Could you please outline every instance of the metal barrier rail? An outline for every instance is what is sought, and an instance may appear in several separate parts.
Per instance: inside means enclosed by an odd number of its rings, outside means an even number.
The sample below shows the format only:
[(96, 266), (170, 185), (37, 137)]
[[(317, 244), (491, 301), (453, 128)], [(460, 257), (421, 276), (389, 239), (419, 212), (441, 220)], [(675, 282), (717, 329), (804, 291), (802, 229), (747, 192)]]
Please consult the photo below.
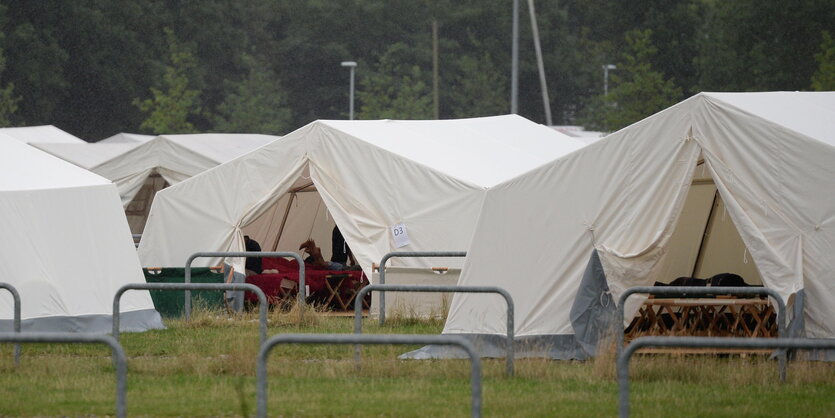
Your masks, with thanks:
[(251, 291), (256, 294), (259, 300), (260, 334), (259, 344), (263, 344), (266, 339), (267, 327), (267, 319), (268, 305), (266, 297), (263, 291), (255, 285), (246, 283), (136, 283), (125, 285), (118, 289), (114, 297), (113, 306), (113, 322), (112, 335), (118, 343), (120, 335), (119, 331), (120, 321), (120, 301), (123, 294), (128, 290), (161, 290), (165, 291), (178, 290), (214, 290)]
[[(508, 376), (513, 376), (514, 372), (514, 303), (510, 294), (505, 290), (499, 287), (489, 286), (452, 286), (430, 285), (398, 285), (372, 284), (363, 288), (358, 292), (354, 302), (354, 330), (355, 334), (362, 334), (362, 317), (361, 313), (362, 301), (366, 294), (372, 291), (378, 291), (384, 294), (385, 291), (404, 292), (435, 292), (458, 293), (495, 293), (500, 295), (505, 299), (507, 306), (507, 323), (506, 327), (507, 333), (507, 363), (506, 370)], [(359, 364), (361, 354), (359, 345), (355, 350), (355, 360)]]
[[(185, 274), (184, 283), (191, 283), (191, 264), (196, 258), (219, 257), (229, 258), (240, 257), (248, 257), (255, 256), (259, 257), (278, 258), (291, 257), (297, 260), (299, 268), (299, 281), (298, 302), (301, 307), (305, 305), (306, 290), (304, 261), (299, 254), (292, 252), (264, 252), (245, 251), (241, 252), (197, 252), (188, 257), (185, 266)], [(186, 321), (190, 318), (191, 308), (191, 292), (186, 289), (184, 309)]]
[[(430, 257), (466, 257), (467, 253), (465, 252), (441, 251), (439, 252), (390, 252), (383, 256), (380, 262), (379, 269), (379, 276), (380, 284), (385, 284), (385, 267), (388, 260), (394, 257), (413, 257), (417, 258)], [(381, 324), (385, 322), (385, 296), (383, 292), (380, 297), (380, 318)]]
[(0, 334), (0, 342), (35, 343), (100, 343), (105, 344), (111, 347), (113, 360), (116, 367), (117, 384), (116, 387), (116, 416), (121, 418), (126, 417), (126, 385), (127, 363), (124, 351), (120, 344), (113, 337), (100, 334), (66, 333), (55, 333), (33, 332), (31, 333), (9, 334)]
[[(19, 293), (13, 285), (4, 282), (0, 282), (0, 289), (6, 289), (11, 293), (14, 303), (13, 322), (14, 332), (19, 334), (21, 331), (21, 301)], [(15, 366), (19, 365), (20, 353), (21, 351), (20, 344), (15, 344), (14, 349)]]
[(473, 417), (481, 417), (481, 368), (480, 359), (471, 343), (460, 336), (442, 335), (438, 336), (418, 335), (384, 335), (366, 334), (362, 335), (346, 334), (281, 334), (272, 337), (262, 345), (257, 358), (257, 417), (267, 417), (267, 370), (266, 363), (267, 357), (273, 347), (278, 344), (391, 344), (395, 345), (416, 344), (454, 345), (460, 347), (466, 351), (471, 360), (471, 412)]
[[(786, 306), (781, 296), (773, 289), (762, 287), (704, 287), (682, 286), (659, 287), (651, 286), (640, 286), (626, 289), (619, 299), (618, 306), (618, 317), (620, 330), (617, 334), (617, 357), (623, 352), (625, 328), (624, 322), (625, 318), (625, 303), (629, 296), (636, 294), (649, 294), (659, 296), (701, 296), (721, 294), (726, 295), (752, 295), (769, 296), (776, 300), (778, 307), (777, 318), (778, 338), (785, 336), (786, 324)], [(780, 382), (785, 381), (787, 356), (784, 350), (778, 356)]]
[(629, 344), (617, 360), (617, 369), (619, 385), (619, 415), (624, 418), (629, 416), (629, 362), (634, 352), (641, 348), (648, 347), (681, 347), (704, 348), (729, 348), (770, 349), (835, 349), (835, 340), (776, 338), (744, 338), (722, 337), (641, 337)]

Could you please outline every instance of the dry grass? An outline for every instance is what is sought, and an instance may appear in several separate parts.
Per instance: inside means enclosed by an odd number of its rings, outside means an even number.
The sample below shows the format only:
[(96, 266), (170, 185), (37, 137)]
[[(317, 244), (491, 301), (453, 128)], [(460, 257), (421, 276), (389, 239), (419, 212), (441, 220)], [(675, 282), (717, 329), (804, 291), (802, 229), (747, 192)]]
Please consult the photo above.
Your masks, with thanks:
[[(460, 360), (415, 361), (397, 359), (397, 355), (417, 347), (366, 346), (360, 371), (354, 369), (352, 346), (284, 345), (274, 349), (269, 362), (271, 414), (298, 416), (466, 416), (469, 412), (469, 361)], [(168, 330), (123, 334), (123, 344), (129, 357), (128, 411), (133, 415), (162, 416), (246, 416), (255, 413), (255, 358), (258, 348), (258, 312), (229, 316), (226, 312), (196, 309), (191, 321), (167, 321)], [(637, 355), (631, 368), (634, 415), (674, 415), (835, 416), (835, 364), (810, 362), (791, 362), (787, 385), (777, 384), (777, 363), (760, 356), (750, 358), (697, 356)], [(25, 345), (20, 368), (13, 367), (11, 344), (0, 347), (0, 415), (105, 415), (113, 413), (113, 369), (107, 348), (89, 345)], [(504, 360), (484, 360), (484, 413), (493, 416), (613, 416), (617, 409), (617, 387), (614, 376), (614, 348), (609, 345), (595, 361), (572, 362), (531, 359), (517, 360), (515, 377), (504, 376)], [(351, 333), (353, 319), (327, 316), (316, 309), (270, 312), (270, 334), (306, 332)], [(444, 325), (441, 320), (423, 321), (412, 318), (391, 318), (384, 327), (365, 319), (366, 333), (438, 333)]]

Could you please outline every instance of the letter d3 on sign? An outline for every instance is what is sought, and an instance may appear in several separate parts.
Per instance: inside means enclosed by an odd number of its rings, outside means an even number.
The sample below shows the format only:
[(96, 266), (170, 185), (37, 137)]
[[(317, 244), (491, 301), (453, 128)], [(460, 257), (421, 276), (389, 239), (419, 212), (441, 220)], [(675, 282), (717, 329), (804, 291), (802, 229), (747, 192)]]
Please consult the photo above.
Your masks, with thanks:
[(391, 231), (394, 242), (396, 248), (400, 248), (410, 244), (410, 242), (405, 224), (401, 223), (391, 226)]

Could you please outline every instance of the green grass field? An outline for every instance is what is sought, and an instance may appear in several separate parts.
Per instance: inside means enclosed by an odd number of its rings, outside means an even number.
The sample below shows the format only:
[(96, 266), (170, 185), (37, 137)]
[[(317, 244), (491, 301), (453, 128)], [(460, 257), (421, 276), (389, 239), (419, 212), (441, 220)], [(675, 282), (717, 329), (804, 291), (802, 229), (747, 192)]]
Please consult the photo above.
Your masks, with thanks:
[[(417, 347), (395, 346), (365, 346), (363, 369), (355, 372), (351, 346), (292, 345), (275, 347), (269, 361), (269, 411), (271, 416), (468, 416), (470, 411), (469, 362), (462, 360), (422, 361), (397, 360), (396, 355)], [(255, 414), (255, 359), (258, 346), (258, 323), (255, 314), (231, 319), (224, 314), (200, 311), (191, 322), (168, 321), (168, 330), (123, 334), (122, 343), (128, 355), (128, 414), (132, 416), (251, 416)], [(633, 416), (835, 416), (835, 365), (816, 362), (792, 362), (787, 384), (778, 384), (776, 363), (760, 357), (639, 356), (632, 362), (632, 408)], [(115, 414), (115, 377), (108, 347), (95, 345), (24, 345), (20, 367), (14, 368), (11, 344), (2, 345), (0, 355), (0, 416), (102, 416)], [(617, 412), (617, 388), (612, 357), (595, 361), (572, 362), (537, 359), (517, 360), (515, 378), (504, 377), (504, 360), (484, 360), (483, 409), (484, 416), (615, 416)], [(352, 318), (323, 316), (309, 311), (301, 321), (297, 312), (273, 313), (270, 317), (270, 333), (352, 333)], [(368, 333), (440, 333), (442, 322), (394, 320), (382, 328), (366, 319), (363, 330)]]

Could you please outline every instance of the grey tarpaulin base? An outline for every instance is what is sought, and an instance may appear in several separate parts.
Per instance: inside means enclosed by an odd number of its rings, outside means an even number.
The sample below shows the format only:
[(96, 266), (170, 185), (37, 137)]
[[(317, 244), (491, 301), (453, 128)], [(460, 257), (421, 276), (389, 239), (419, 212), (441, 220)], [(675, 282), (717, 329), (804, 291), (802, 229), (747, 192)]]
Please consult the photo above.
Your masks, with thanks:
[[(596, 354), (599, 344), (606, 341), (608, 336), (614, 335), (616, 317), (616, 303), (612, 299), (597, 250), (593, 250), (579, 287), (575, 300), (570, 310), (570, 319), (575, 335), (546, 335), (517, 337), (515, 341), (515, 358), (535, 357), (566, 360), (584, 360), (592, 357)], [(504, 358), (506, 341), (504, 335), (482, 334), (452, 334), (463, 336), (476, 346), (477, 351), (483, 358)], [(401, 359), (425, 359), (466, 358), (465, 354), (455, 347), (441, 346), (427, 346), (420, 349), (400, 355)], [(804, 337), (804, 320), (805, 290), (802, 289), (796, 293), (792, 311), (792, 319), (787, 329), (789, 337)], [(813, 350), (807, 354), (810, 360), (835, 361), (835, 350)]]
[[(599, 340), (604, 337), (611, 326), (616, 315), (615, 305), (611, 299), (604, 272), (596, 251), (593, 251), (583, 276), (573, 305), (570, 310), (570, 318), (575, 334), (556, 334), (516, 337), (514, 349), (516, 358), (536, 357), (563, 360), (584, 360), (594, 356)], [(480, 334), (454, 334), (463, 336), (476, 346), (476, 350), (482, 357), (495, 358), (504, 358), (506, 341), (504, 335)], [(441, 346), (427, 346), (420, 349), (401, 355), (402, 359), (423, 359), (464, 358), (464, 353), (459, 353), (457, 348)]]
[[(28, 319), (21, 321), (21, 331), (26, 332), (76, 332), (108, 334), (112, 332), (112, 315), (57, 316)], [(147, 309), (122, 313), (120, 317), (120, 330), (124, 332), (140, 332), (152, 329), (164, 329), (160, 314), (154, 309)], [(14, 321), (10, 319), (2, 319), (0, 323), (0, 332), (14, 332)]]
[[(573, 335), (542, 335), (519, 337), (515, 338), (515, 358), (547, 358), (561, 360), (584, 360), (589, 357), (575, 339)], [(484, 358), (505, 358), (506, 337), (502, 335), (482, 334), (444, 334), (462, 336), (474, 345), (478, 354)], [(416, 350), (400, 355), (400, 359), (434, 359), (469, 358), (462, 350), (454, 347), (429, 345)]]

